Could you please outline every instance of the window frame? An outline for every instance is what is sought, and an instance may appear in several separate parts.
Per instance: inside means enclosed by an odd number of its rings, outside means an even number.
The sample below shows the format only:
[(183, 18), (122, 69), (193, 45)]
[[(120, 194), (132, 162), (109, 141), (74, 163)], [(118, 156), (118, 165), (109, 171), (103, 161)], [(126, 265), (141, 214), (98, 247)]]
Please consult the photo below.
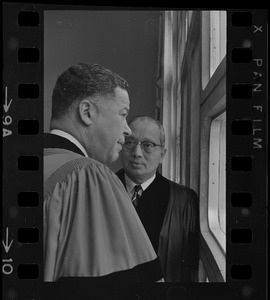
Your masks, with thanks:
[(204, 90), (216, 71), (218, 67), (226, 55), (226, 30), (227, 26), (226, 11), (219, 11), (211, 10), (209, 11), (202, 11), (202, 27), (201, 31), (202, 39), (202, 78), (202, 89)]
[[(213, 117), (210, 126), (209, 154), (209, 167), (208, 171), (209, 175), (208, 188), (208, 221), (210, 230), (219, 244), (224, 253), (226, 252), (226, 172), (225, 168), (226, 160), (226, 111), (224, 111)], [(225, 139), (224, 145), (221, 145), (220, 140), (220, 135), (224, 133)], [(225, 181), (224, 186), (225, 190), (220, 189), (220, 179)], [(219, 120), (225, 113), (224, 120)], [(220, 225), (224, 222), (224, 226)], [(222, 189), (223, 189), (223, 185), (221, 185)], [(213, 211), (215, 213), (210, 213)], [(222, 162), (220, 159), (221, 156)], [(221, 215), (224, 213), (224, 216)]]
[(209, 152), (210, 130), (212, 119), (219, 114), (226, 110), (226, 55), (212, 77), (202, 94), (201, 118), (200, 155), (200, 195), (199, 193), (200, 201), (200, 223), (202, 238), (201, 244), (203, 265), (208, 269), (209, 269), (208, 263), (212, 255), (216, 258), (217, 267), (209, 273), (214, 273), (216, 278), (220, 281), (226, 281), (226, 256), (224, 251), (220, 246), (215, 237), (211, 231), (208, 220), (208, 189), (209, 175), (208, 171), (209, 167)]

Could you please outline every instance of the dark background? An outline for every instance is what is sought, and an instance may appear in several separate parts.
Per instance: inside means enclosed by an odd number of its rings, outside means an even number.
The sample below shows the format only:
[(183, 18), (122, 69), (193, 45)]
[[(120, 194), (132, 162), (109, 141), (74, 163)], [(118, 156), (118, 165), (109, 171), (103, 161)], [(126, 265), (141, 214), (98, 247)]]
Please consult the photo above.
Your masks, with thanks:
[[(48, 132), (51, 113), (51, 99), (52, 91), (58, 76), (71, 65), (81, 62), (98, 63), (114, 71), (126, 79), (129, 84), (130, 107), (131, 109), (128, 119), (137, 114), (145, 114), (155, 117), (156, 88), (157, 76), (159, 24), (160, 11), (97, 11), (81, 10), (75, 11), (66, 10), (52, 11), (48, 10), (44, 12), (44, 131)], [(119, 167), (119, 161), (111, 165), (112, 169), (117, 170)]]

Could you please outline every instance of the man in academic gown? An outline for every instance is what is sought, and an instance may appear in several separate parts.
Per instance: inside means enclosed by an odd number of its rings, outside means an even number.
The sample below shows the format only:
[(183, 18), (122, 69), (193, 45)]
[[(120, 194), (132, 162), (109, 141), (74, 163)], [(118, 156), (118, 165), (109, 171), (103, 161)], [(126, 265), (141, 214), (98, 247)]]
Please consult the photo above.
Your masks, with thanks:
[(129, 99), (127, 89), (127, 83), (123, 78), (111, 71), (99, 65), (79, 64), (71, 67), (60, 75), (53, 92), (52, 101), (52, 116), (50, 126), (51, 132), (44, 135), (44, 228), (43, 232), (44, 244), (44, 281), (51, 281), (76, 279), (84, 277), (95, 282), (118, 281), (146, 281), (155, 282), (163, 279), (159, 261), (142, 224), (120, 180), (105, 164), (117, 159), (125, 138), (132, 133), (126, 122), (126, 117), (129, 110)]
[(158, 167), (166, 153), (165, 144), (165, 135), (163, 126), (157, 121), (147, 116), (138, 116), (130, 120), (129, 124), (132, 134), (126, 137), (125, 143), (120, 155), (123, 168), (116, 173), (124, 185), (132, 201), (156, 252), (160, 258), (165, 280), (167, 282), (192, 282), (197, 281), (199, 254), (199, 215), (198, 208), (199, 202), (196, 193), (191, 189), (185, 186), (177, 184), (167, 179), (157, 172)]

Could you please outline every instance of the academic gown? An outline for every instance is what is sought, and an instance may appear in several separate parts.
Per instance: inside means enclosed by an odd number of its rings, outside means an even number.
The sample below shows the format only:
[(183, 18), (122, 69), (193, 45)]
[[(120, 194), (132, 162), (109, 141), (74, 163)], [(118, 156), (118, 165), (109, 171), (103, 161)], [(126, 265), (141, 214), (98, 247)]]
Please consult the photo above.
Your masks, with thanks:
[[(167, 179), (157, 172), (154, 180), (142, 194), (137, 205), (136, 209), (156, 252), (160, 258), (165, 281), (168, 282), (192, 282), (197, 281), (199, 256), (199, 212), (198, 208), (199, 202), (196, 193), (190, 188), (175, 183)], [(116, 173), (126, 187), (125, 181), (124, 170), (122, 169)]]
[(118, 177), (105, 165), (93, 159), (83, 156), (80, 149), (75, 145), (65, 138), (50, 134), (45, 134), (44, 139), (44, 260), (44, 281), (53, 281), (71, 278), (88, 277), (95, 281), (159, 281), (162, 277), (159, 260), (129, 198), (127, 193)]

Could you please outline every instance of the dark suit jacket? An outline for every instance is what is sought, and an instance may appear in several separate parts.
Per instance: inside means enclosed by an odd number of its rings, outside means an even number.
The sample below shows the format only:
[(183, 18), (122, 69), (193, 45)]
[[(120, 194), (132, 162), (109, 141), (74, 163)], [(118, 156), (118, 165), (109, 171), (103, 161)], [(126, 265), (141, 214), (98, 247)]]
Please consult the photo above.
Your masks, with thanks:
[[(175, 183), (165, 178), (161, 174), (157, 173), (155, 180), (150, 185), (143, 193), (139, 199), (139, 203), (136, 210), (156, 251), (160, 258), (165, 280), (168, 282), (190, 282), (197, 281), (199, 256), (199, 212), (198, 207), (199, 203), (197, 195), (192, 189)], [(124, 169), (121, 169), (116, 173), (125, 186)]]

